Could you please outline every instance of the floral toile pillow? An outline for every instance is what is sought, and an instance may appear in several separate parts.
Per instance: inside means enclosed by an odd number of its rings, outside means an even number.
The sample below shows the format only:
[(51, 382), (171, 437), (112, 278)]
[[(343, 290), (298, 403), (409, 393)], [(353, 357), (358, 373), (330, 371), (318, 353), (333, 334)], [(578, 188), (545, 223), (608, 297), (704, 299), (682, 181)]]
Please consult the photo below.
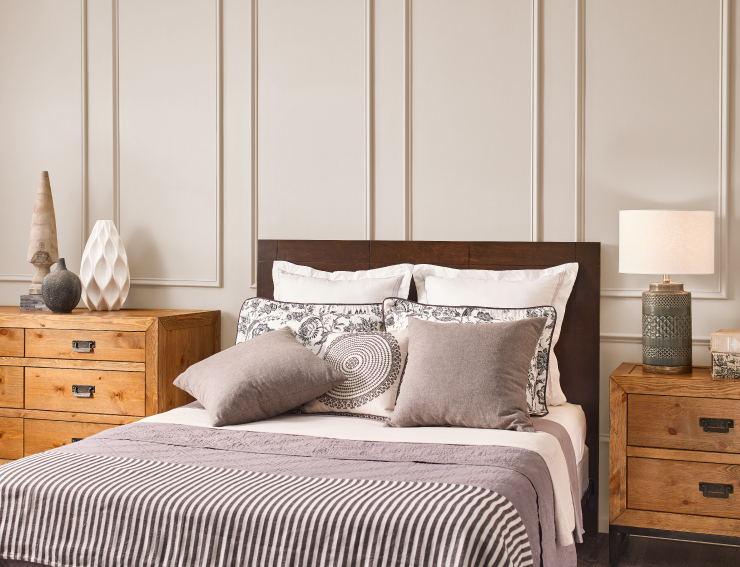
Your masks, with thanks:
[(557, 317), (555, 308), (551, 306), (542, 306), (523, 308), (504, 308), (439, 306), (423, 304), (400, 298), (388, 298), (383, 303), (384, 324), (388, 332), (408, 328), (408, 318), (417, 318), (428, 321), (456, 323), (490, 323), (542, 317), (548, 319), (542, 332), (530, 365), (527, 384), (527, 405), (531, 416), (543, 416), (548, 414), (546, 399), (550, 351)]
[(236, 344), (284, 327), (289, 327), (295, 335), (297, 340), (317, 355), (321, 353), (329, 334), (339, 332), (369, 332), (384, 331), (382, 308), (382, 304), (318, 304), (282, 302), (261, 298), (254, 298), (245, 301), (240, 311)]

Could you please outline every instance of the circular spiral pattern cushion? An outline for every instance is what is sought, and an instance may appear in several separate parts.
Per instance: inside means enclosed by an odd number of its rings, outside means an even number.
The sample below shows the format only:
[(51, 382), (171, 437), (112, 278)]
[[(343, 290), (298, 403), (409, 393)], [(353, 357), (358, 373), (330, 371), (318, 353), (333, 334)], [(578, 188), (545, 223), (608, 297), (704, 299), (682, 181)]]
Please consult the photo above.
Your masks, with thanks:
[(393, 410), (405, 364), (408, 350), (408, 330), (389, 332), (330, 333), (319, 356), (347, 377), (346, 381), (340, 384), (318, 398), (304, 405), (303, 410), (308, 413), (348, 413), (387, 418)]

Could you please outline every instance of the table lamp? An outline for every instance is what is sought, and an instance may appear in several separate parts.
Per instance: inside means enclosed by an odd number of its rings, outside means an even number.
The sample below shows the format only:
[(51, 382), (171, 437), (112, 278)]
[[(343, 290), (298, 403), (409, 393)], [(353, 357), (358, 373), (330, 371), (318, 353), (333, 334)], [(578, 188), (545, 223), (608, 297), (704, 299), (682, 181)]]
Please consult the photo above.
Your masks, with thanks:
[(627, 210), (619, 212), (619, 273), (648, 274), (663, 274), (663, 281), (651, 283), (648, 290), (642, 293), (643, 369), (647, 373), (670, 374), (682, 374), (691, 372), (692, 362), (692, 330), (691, 293), (684, 290), (682, 283), (670, 281), (670, 274), (710, 274), (714, 272), (714, 237), (715, 213), (711, 211)]

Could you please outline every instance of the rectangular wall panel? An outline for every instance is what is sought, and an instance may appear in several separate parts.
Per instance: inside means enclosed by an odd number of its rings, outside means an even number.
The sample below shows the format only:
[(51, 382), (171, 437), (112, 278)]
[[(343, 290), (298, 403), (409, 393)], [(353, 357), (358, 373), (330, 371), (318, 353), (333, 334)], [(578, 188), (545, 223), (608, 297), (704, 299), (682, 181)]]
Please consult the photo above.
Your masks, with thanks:
[[(585, 135), (586, 239), (602, 242), (602, 285), (606, 293), (631, 293), (638, 296), (655, 276), (618, 274), (618, 210), (634, 209), (719, 210), (722, 193), (720, 170), (722, 116), (720, 102), (722, 70), (722, 39), (721, 2), (717, 0), (623, 0), (619, 2), (589, 2), (586, 7), (586, 131)], [(676, 273), (674, 280), (683, 281), (688, 291), (718, 293), (720, 284), (720, 220), (717, 226), (715, 274), (708, 276), (684, 276)]]
[(362, 0), (316, 0), (309, 2), (297, 2), (293, 0), (260, 0), (257, 12), (258, 53), (257, 118), (257, 184), (259, 200), (259, 238), (358, 239), (365, 237), (367, 148), (366, 111), (366, 3)]
[(82, 55), (81, 2), (77, 0), (0, 0), (0, 243), (0, 280), (29, 280), (35, 269), (25, 261), (36, 192), (42, 170), (49, 171), (56, 216), (59, 254), (66, 259), (68, 268), (77, 272), (80, 264), (82, 240)]
[(531, 240), (532, 72), (532, 2), (495, 0), (465, 0), (461, 2), (442, 0), (418, 0), (412, 2), (411, 17), (411, 130), (412, 141), (411, 178), (414, 239), (505, 240)]
[(218, 279), (219, 197), (218, 174), (218, 24), (216, 0), (119, 0), (119, 31), (120, 232), (127, 250), (132, 278), (151, 282), (214, 285)]

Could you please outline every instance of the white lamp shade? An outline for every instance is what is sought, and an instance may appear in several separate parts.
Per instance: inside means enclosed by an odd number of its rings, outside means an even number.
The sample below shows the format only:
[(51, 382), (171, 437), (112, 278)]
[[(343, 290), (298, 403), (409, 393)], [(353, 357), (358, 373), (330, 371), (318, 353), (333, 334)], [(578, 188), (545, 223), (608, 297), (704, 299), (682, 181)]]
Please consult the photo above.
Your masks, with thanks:
[(619, 212), (619, 271), (623, 273), (646, 274), (714, 274), (714, 237), (715, 213), (711, 211), (628, 210)]

